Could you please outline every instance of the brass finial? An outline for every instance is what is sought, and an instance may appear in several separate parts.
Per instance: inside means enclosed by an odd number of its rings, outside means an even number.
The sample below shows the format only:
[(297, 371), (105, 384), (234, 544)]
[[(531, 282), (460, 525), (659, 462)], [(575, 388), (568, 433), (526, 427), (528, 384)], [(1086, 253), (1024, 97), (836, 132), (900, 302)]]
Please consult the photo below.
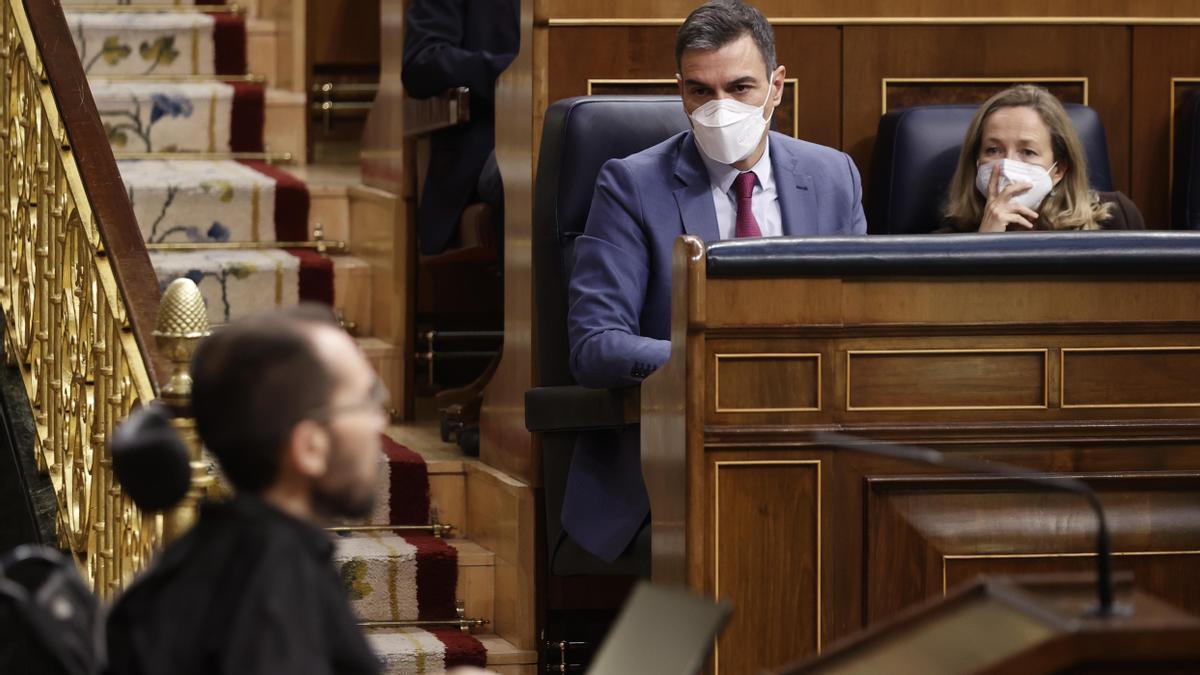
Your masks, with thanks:
[(167, 399), (185, 399), (190, 397), (192, 381), (187, 369), (198, 341), (211, 333), (203, 297), (195, 282), (186, 278), (180, 278), (171, 282), (161, 300), (157, 322), (153, 332), (158, 348), (173, 365), (173, 372), (169, 382), (161, 389), (162, 396)]

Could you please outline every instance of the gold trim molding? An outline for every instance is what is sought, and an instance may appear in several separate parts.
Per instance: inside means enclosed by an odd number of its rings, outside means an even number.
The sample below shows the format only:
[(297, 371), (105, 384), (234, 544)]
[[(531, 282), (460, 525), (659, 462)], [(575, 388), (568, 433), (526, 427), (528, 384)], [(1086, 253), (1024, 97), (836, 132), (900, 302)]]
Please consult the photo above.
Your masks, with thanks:
[[(999, 348), (995, 349), (912, 349), (890, 350), (847, 350), (845, 386), (846, 396), (846, 411), (954, 411), (977, 410), (1045, 410), (1049, 408), (1048, 394), (1049, 390), (1049, 350), (1044, 348)], [(856, 406), (851, 405), (852, 383), (852, 361), (854, 356), (933, 355), (935, 354), (952, 355), (983, 354), (1038, 354), (1042, 355), (1043, 375), (1043, 403), (1039, 405), (967, 406)]]
[[(823, 531), (822, 527), (823, 489), (822, 460), (811, 459), (807, 460), (738, 460), (714, 461), (713, 467), (713, 597), (721, 598), (720, 583), (720, 528), (718, 515), (721, 513), (719, 499), (720, 470), (725, 467), (768, 466), (816, 466), (816, 505), (815, 522), (816, 556), (815, 595), (816, 599), (815, 616), (815, 638), (816, 650), (818, 654), (822, 652), (823, 606), (822, 592), (823, 576), (822, 562), (823, 558)], [(714, 641), (712, 662), (714, 675), (720, 672), (719, 647), (719, 635)]]
[[(672, 78), (588, 78), (587, 83), (587, 96), (593, 96), (593, 85), (616, 85), (620, 84), (639, 85), (676, 85), (676, 80)], [(793, 122), (791, 135), (795, 138), (799, 138), (799, 78), (784, 78), (784, 85), (792, 84), (792, 96)]]
[(1083, 105), (1089, 105), (1089, 78), (1085, 76), (999, 77), (886, 77), (881, 79), (881, 114), (887, 114), (888, 110), (887, 97), (889, 84), (947, 84), (955, 83), (968, 84), (996, 84), (1005, 83), (1014, 85), (1023, 83), (1044, 84), (1056, 83), (1069, 84), (1082, 84), (1083, 90)]
[[(742, 354), (718, 353), (714, 356), (714, 413), (768, 413), (791, 412), (818, 412), (823, 409), (822, 380), (822, 355), (818, 353), (748, 353)], [(772, 359), (815, 360), (816, 366), (816, 407), (774, 408), (722, 408), (720, 402), (720, 367), (722, 359), (731, 360), (763, 360)]]

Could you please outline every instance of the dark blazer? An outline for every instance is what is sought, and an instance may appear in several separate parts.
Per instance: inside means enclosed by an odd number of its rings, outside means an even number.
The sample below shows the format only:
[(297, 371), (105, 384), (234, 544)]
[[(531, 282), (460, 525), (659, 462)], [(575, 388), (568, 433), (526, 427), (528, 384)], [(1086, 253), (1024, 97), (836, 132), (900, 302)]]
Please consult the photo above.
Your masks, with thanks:
[[(1119, 191), (1107, 192), (1096, 192), (1101, 203), (1112, 204), (1109, 217), (1099, 223), (1100, 228), (1106, 230), (1145, 230), (1145, 223), (1143, 217), (1138, 208), (1129, 198)], [(978, 231), (979, 223), (966, 223), (954, 219), (946, 218), (934, 233), (973, 232)]]
[[(720, 238), (708, 175), (690, 130), (626, 158), (607, 161), (599, 174), (584, 234), (576, 238), (569, 292), (568, 332), (571, 345), (570, 366), (576, 381), (588, 387), (610, 388), (637, 384), (666, 361), (669, 353), (671, 256), (675, 238), (688, 233), (709, 242)], [(636, 534), (648, 512), (648, 500), (641, 475), (638, 428), (632, 427), (616, 432), (580, 433), (572, 460), (562, 511), (563, 527), (583, 548), (611, 562), (621, 553)], [(845, 235), (866, 233), (859, 173), (851, 159), (842, 152), (770, 132), (770, 155), (785, 235)]]
[(465, 124), (434, 133), (431, 140), (431, 157), (417, 216), (419, 249), (424, 255), (442, 252), (453, 237), (462, 212), (473, 198), (482, 168), (495, 144), (494, 84), (497, 77), (514, 60), (519, 47), (519, 0), (414, 0), (406, 14), (402, 74), (402, 81), (408, 95), (418, 99), (431, 97), (450, 88), (464, 86), (471, 89), (470, 120)]

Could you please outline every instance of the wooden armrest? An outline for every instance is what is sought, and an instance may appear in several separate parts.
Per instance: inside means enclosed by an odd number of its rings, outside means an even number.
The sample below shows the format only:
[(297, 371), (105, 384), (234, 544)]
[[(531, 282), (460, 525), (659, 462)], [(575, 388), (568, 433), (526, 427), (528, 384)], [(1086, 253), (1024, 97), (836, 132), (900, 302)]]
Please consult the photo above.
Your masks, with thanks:
[(412, 138), (425, 135), (468, 122), (470, 118), (469, 106), (470, 100), (470, 89), (463, 87), (451, 89), (429, 99), (404, 98), (404, 138)]
[(638, 423), (640, 416), (640, 388), (634, 387), (615, 389), (593, 389), (575, 385), (540, 387), (528, 390), (525, 396), (525, 419), (527, 431), (537, 433), (579, 431), (617, 428)]

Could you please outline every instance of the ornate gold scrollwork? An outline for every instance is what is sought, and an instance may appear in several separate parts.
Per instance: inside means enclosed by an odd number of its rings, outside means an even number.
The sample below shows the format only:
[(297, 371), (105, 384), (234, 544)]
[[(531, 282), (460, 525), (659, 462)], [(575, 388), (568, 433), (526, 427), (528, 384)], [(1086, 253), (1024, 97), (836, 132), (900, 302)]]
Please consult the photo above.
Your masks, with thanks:
[(33, 409), (37, 433), (38, 466), (48, 472), (58, 500), (58, 533), (62, 547), (72, 552), (99, 594), (107, 597), (123, 586), (154, 552), (162, 538), (162, 517), (143, 517), (114, 480), (106, 443), (115, 425), (134, 407), (155, 398), (148, 371), (147, 359), (126, 327), (126, 305), (102, 246), (82, 179), (64, 132), (60, 113), (46, 77), (22, 0), (4, 0), (0, 28), (0, 109), (7, 123), (0, 127), (0, 147), (3, 151), (0, 205), (0, 304), (5, 315), (5, 357), (20, 368)]

